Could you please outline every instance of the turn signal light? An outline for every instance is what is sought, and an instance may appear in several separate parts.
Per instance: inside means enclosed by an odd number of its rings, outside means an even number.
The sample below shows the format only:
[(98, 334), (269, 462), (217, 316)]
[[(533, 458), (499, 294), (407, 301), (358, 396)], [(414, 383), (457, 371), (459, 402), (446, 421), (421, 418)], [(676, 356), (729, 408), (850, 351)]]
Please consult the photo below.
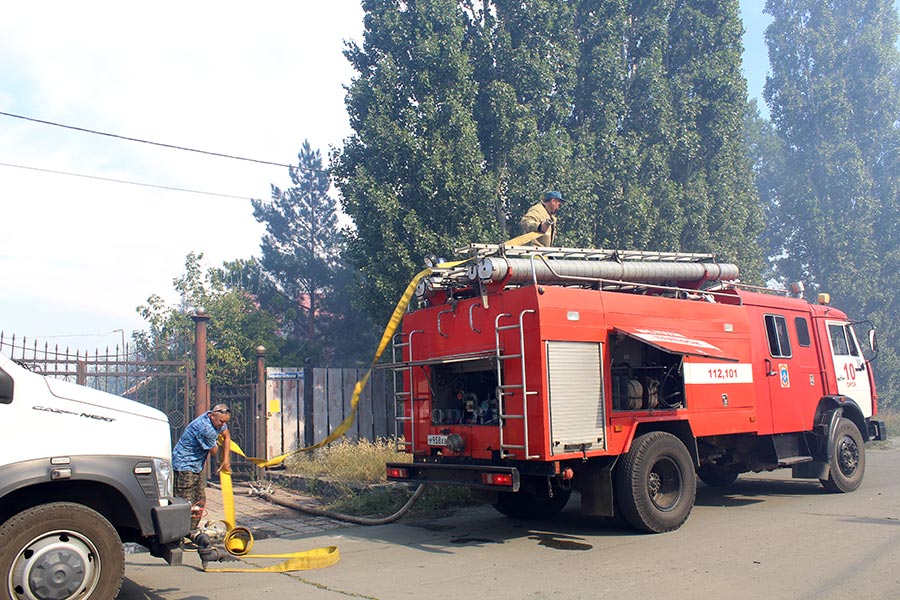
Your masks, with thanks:
[(512, 487), (513, 483), (513, 478), (511, 474), (505, 473), (483, 473), (481, 477), (482, 479), (482, 483), (489, 485), (506, 486)]
[(395, 467), (387, 467), (387, 478), (404, 479), (409, 478), (410, 474), (408, 469)]

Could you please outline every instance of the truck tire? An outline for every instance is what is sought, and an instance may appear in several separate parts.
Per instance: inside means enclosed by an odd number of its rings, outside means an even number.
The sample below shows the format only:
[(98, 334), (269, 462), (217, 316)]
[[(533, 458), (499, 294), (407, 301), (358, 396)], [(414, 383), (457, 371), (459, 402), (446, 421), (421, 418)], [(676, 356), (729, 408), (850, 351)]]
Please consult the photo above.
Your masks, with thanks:
[(30, 508), (14, 516), (0, 526), (0, 574), (4, 578), (3, 589), (11, 600), (37, 599), (42, 600), (110, 600), (116, 597), (121, 586), (125, 571), (124, 549), (116, 530), (102, 515), (83, 505), (67, 502), (54, 502)]
[(738, 470), (711, 464), (706, 464), (700, 466), (697, 470), (697, 474), (701, 480), (708, 486), (713, 487), (725, 487), (734, 483), (737, 479), (739, 475)]
[[(518, 492), (499, 492), (497, 502), (493, 505), (497, 511), (506, 516), (527, 519), (539, 519), (552, 517), (562, 511), (571, 496), (571, 489), (562, 489), (555, 485), (553, 487), (553, 496), (538, 494), (535, 490), (536, 485), (526, 485)], [(540, 479), (545, 483), (547, 479)]]
[(829, 442), (831, 446), (831, 459), (828, 479), (819, 479), (823, 486), (828, 490), (833, 492), (844, 493), (855, 491), (861, 484), (865, 469), (865, 446), (861, 435), (855, 424), (850, 419), (840, 418), (833, 439)]
[(683, 443), (675, 436), (666, 432), (656, 431), (636, 437), (630, 448), (616, 468), (615, 479), (615, 489), (625, 518), (631, 526), (640, 531), (660, 533), (678, 529), (687, 519), (694, 505), (696, 494), (696, 478), (691, 457)]

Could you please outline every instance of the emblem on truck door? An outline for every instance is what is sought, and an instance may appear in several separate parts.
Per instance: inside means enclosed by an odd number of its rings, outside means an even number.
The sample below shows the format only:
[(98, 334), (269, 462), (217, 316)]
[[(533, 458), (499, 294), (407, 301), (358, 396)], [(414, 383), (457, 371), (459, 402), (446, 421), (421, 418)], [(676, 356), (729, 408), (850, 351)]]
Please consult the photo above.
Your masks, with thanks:
[(783, 388), (790, 388), (790, 383), (788, 365), (781, 363), (779, 366), (779, 374), (781, 386)]

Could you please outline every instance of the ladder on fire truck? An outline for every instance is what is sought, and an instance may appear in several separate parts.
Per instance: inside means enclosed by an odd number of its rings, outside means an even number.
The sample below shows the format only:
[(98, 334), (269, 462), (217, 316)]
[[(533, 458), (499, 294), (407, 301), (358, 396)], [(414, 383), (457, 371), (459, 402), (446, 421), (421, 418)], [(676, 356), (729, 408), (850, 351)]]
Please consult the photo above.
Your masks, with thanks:
[[(402, 364), (402, 354), (403, 348), (409, 348), (408, 355), (412, 357), (412, 336), (423, 331), (415, 330), (408, 334), (398, 333), (393, 336), (392, 342), (392, 364), (397, 365), (404, 364), (403, 369), (397, 368), (392, 369), (394, 396), (393, 404), (394, 416), (394, 441), (395, 451), (400, 451), (400, 447), (409, 452), (413, 452), (415, 439), (414, 400), (412, 391), (413, 375), (413, 367), (412, 360)], [(409, 422), (410, 436), (408, 440), (404, 437), (404, 424)], [(406, 416), (405, 406), (409, 403), (409, 416)], [(409, 383), (408, 387), (404, 385), (404, 381)]]
[[(537, 390), (528, 390), (525, 365), (525, 349), (523, 328), (525, 315), (535, 313), (534, 309), (527, 309), (520, 312), (516, 323), (505, 325), (500, 324), (501, 319), (508, 319), (514, 317), (509, 313), (498, 314), (495, 320), (495, 353), (498, 388), (499, 429), (501, 458), (514, 458), (518, 456), (515, 451), (521, 451), (522, 457), (527, 460), (540, 457), (536, 455), (529, 455), (528, 398), (537, 395)], [(500, 337), (501, 331), (518, 330), (519, 349), (517, 354), (503, 354)], [(503, 378), (503, 364), (507, 361), (519, 360), (521, 372), (521, 384), (505, 384)], [(507, 442), (507, 426), (509, 421), (521, 421), (523, 428), (523, 444), (511, 444)], [(512, 413), (508, 411), (506, 398), (518, 394), (522, 397), (522, 413)]]

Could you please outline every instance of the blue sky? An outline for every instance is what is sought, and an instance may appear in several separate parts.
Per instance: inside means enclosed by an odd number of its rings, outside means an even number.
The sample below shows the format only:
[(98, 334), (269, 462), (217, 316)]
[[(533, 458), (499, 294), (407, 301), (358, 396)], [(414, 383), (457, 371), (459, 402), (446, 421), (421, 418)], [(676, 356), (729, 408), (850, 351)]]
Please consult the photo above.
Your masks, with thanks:
[(743, 38), (744, 43), (743, 66), (744, 74), (748, 82), (748, 96), (758, 98), (758, 105), (762, 113), (768, 117), (768, 111), (762, 97), (765, 80), (768, 70), (768, 56), (764, 38), (766, 28), (772, 21), (771, 17), (763, 13), (764, 0), (740, 0), (741, 13), (745, 31)]
[[(9, 3), (0, 22), (0, 111), (127, 136), (291, 165), (305, 137), (325, 154), (350, 133), (343, 105), (344, 88), (353, 75), (342, 54), (343, 40), (361, 37), (362, 13), (357, 0), (302, 1), (276, 0), (262, 3), (210, 2), (133, 4), (107, 0), (55, 4), (53, 21), (46, 19), (45, 3)], [(174, 302), (173, 279), (181, 274), (188, 252), (204, 252), (209, 266), (258, 253), (262, 229), (254, 219), (248, 197), (268, 198), (270, 184), (288, 186), (287, 169), (221, 159), (106, 138), (0, 116), (0, 162), (18, 167), (0, 166), (0, 273), (0, 331), (78, 349), (112, 346), (145, 324), (134, 309), (154, 293)], [(762, 13), (763, 0), (740, 0), (746, 30), (744, 68), (751, 96), (761, 96), (768, 64), (763, 37), (769, 18)], [(238, 196), (244, 199), (169, 191), (52, 174), (19, 167), (38, 168)]]

